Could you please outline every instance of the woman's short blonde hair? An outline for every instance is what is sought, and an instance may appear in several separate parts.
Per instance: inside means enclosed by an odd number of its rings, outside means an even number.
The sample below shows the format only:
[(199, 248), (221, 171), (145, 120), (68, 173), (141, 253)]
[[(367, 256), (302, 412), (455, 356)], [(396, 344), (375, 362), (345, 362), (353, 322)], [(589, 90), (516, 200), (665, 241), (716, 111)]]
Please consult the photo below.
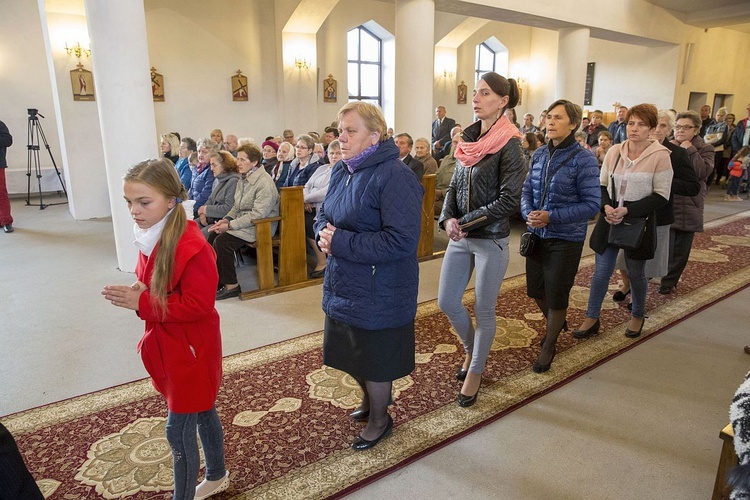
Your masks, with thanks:
[(180, 141), (177, 136), (171, 133), (167, 133), (160, 136), (160, 142), (167, 142), (170, 146), (170, 155), (175, 156), (179, 154), (180, 145)]
[(340, 122), (343, 116), (349, 112), (356, 112), (361, 117), (367, 129), (371, 132), (375, 132), (379, 134), (379, 142), (384, 142), (386, 139), (387, 125), (381, 110), (378, 106), (370, 103), (359, 101), (352, 101), (343, 106), (338, 113), (338, 121)]

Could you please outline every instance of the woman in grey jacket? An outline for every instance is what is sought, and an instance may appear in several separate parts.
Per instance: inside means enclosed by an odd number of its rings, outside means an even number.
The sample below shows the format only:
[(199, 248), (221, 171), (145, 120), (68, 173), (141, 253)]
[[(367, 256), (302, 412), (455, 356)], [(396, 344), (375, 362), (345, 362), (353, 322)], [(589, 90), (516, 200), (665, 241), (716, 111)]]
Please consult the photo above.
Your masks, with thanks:
[(202, 233), (208, 239), (208, 227), (226, 215), (232, 207), (237, 184), (240, 177), (236, 159), (225, 150), (210, 154), (210, 167), (214, 176), (212, 191), (206, 203), (198, 208), (199, 222)]
[[(273, 181), (260, 164), (262, 154), (256, 145), (244, 144), (238, 148), (237, 164), (241, 177), (235, 192), (233, 205), (226, 216), (208, 228), (210, 234), (208, 240), (213, 246), (216, 253), (220, 288), (217, 292), (216, 300), (222, 300), (232, 297), (237, 297), (241, 292), (234, 265), (234, 251), (249, 243), (256, 241), (254, 221), (263, 218), (274, 217), (279, 214), (279, 194)], [(277, 223), (272, 223), (272, 234), (276, 231)]]
[[(518, 84), (491, 71), (482, 75), (475, 88), (472, 103), (474, 112), (479, 120), (464, 130), (463, 139), (455, 150), (456, 166), (452, 180), (446, 191), (443, 209), (439, 222), (451, 240), (446, 251), (440, 278), (438, 304), (460, 337), (466, 353), (464, 362), (456, 374), (456, 379), (464, 382), (456, 400), (459, 406), (466, 407), (473, 405), (476, 401), (486, 360), (495, 335), (496, 325), (495, 307), (509, 259), (509, 219), (518, 209), (525, 168), (520, 131), (504, 116), (505, 109), (515, 107), (519, 100)], [(476, 328), (462, 300), (463, 293), (476, 266), (475, 306)]]

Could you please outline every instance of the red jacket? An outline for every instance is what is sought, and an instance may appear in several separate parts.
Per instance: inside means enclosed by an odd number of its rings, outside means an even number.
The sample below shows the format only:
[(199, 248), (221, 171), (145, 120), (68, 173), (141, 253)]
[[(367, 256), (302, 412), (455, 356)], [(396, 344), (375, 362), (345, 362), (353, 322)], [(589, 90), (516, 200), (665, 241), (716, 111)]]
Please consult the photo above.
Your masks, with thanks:
[[(214, 307), (218, 278), (215, 253), (202, 234), (194, 221), (188, 221), (188, 226), (176, 246), (173, 279), (169, 287), (166, 318), (154, 305), (148, 290), (142, 293), (139, 300), (139, 317), (145, 321), (145, 333), (138, 345), (144, 365), (151, 377), (154, 387), (166, 398), (169, 409), (176, 413), (194, 413), (210, 410), (214, 405), (222, 377), (222, 353), (219, 315)], [(136, 271), (137, 278), (150, 288), (155, 259), (158, 249), (158, 244), (149, 258), (140, 253)]]

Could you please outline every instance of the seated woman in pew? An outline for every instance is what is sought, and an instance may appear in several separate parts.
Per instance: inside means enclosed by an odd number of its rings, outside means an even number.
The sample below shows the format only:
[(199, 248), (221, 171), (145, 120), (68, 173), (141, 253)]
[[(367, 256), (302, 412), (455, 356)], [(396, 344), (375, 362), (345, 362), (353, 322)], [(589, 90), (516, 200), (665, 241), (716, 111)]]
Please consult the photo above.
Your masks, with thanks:
[(284, 183), (284, 187), (299, 186), (304, 186), (315, 171), (322, 163), (321, 159), (318, 155), (313, 153), (315, 143), (313, 139), (310, 135), (303, 134), (298, 137), (295, 147), (295, 157), (290, 166), (289, 173)]
[(240, 175), (238, 171), (237, 161), (228, 151), (221, 151), (211, 154), (209, 164), (215, 178), (211, 194), (206, 203), (198, 208), (199, 223), (202, 233), (208, 239), (208, 228), (226, 215), (233, 205), (235, 192)]
[(338, 140), (335, 140), (328, 145), (328, 155), (331, 163), (322, 165), (318, 168), (305, 185), (303, 190), (305, 206), (305, 232), (308, 244), (313, 250), (316, 256), (316, 265), (314, 269), (310, 274), (310, 278), (319, 278), (324, 276), (326, 265), (326, 255), (317, 245), (313, 226), (320, 208), (327, 193), (331, 174), (333, 166), (342, 158), (341, 146)]
[(294, 153), (294, 149), (291, 143), (286, 141), (284, 141), (279, 144), (277, 154), (277, 163), (270, 174), (278, 190), (279, 189), (284, 186), (291, 166), (291, 164), (295, 157)]
[[(271, 178), (260, 165), (262, 155), (260, 150), (256, 145), (245, 144), (238, 148), (237, 166), (241, 177), (237, 185), (234, 198), (234, 204), (225, 217), (208, 228), (209, 234), (208, 242), (213, 245), (216, 255), (220, 287), (216, 294), (216, 301), (238, 296), (241, 292), (234, 264), (234, 251), (256, 240), (254, 221), (258, 219), (279, 216), (279, 195), (275, 185)], [(275, 231), (277, 224), (272, 224), (272, 231)]]

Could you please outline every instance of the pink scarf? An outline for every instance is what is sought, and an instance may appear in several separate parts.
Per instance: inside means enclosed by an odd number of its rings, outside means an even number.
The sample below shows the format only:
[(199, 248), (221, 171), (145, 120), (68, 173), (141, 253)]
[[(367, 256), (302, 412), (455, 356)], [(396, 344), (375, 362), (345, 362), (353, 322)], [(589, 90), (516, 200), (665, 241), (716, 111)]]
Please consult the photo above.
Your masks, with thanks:
[(474, 165), (487, 155), (494, 154), (501, 150), (511, 138), (515, 137), (521, 139), (522, 137), (519, 129), (512, 124), (507, 117), (503, 114), (495, 123), (485, 135), (475, 142), (459, 142), (456, 148), (454, 156), (459, 160), (462, 166), (466, 167), (470, 167)]

